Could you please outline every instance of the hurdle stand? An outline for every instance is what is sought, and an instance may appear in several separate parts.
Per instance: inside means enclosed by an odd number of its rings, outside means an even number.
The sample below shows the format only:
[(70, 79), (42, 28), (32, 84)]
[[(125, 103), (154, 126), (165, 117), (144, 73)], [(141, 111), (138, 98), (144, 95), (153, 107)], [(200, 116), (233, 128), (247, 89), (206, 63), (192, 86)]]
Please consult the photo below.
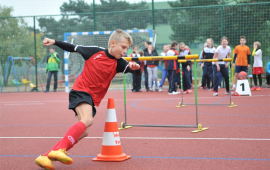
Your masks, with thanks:
[[(228, 62), (232, 61), (232, 58), (225, 58), (223, 59), (202, 59), (196, 60), (196, 62), (195, 64), (195, 60), (191, 60), (192, 63), (194, 63), (194, 78), (196, 81), (197, 77), (197, 62), (210, 62), (223, 61), (230, 61)], [(230, 105), (227, 107), (235, 107), (238, 105), (234, 105), (234, 104), (231, 100), (231, 93), (229, 94), (230, 98), (230, 103), (228, 104), (197, 104), (198, 105)], [(180, 104), (184, 106), (187, 105), (195, 105), (195, 104), (185, 103), (184, 104), (183, 97), (183, 92), (182, 95), (182, 99), (180, 103), (182, 103)], [(183, 62), (187, 62), (189, 60), (178, 60), (178, 62), (183, 63)], [(229, 69), (228, 68), (229, 81), (229, 83), (231, 78), (230, 73), (230, 69)], [(195, 98), (197, 98), (197, 89), (195, 86)], [(181, 83), (181, 88), (182, 86), (182, 72), (180, 75)], [(229, 90), (230, 88), (230, 82), (229, 84)], [(231, 64), (230, 62), (230, 67), (231, 69)], [(197, 83), (194, 84), (197, 86)], [(175, 107), (180, 107), (178, 106), (177, 106)], [(181, 68), (181, 63), (180, 66)]]
[[(201, 126), (201, 124), (198, 124), (198, 114), (197, 105), (196, 108), (196, 125), (159, 125), (141, 124), (129, 124), (127, 123), (126, 104), (126, 87), (125, 74), (124, 76), (124, 96), (125, 118), (125, 122), (122, 122), (121, 124), (121, 128), (118, 129), (120, 130), (130, 128), (134, 126), (135, 127), (168, 127), (187, 128), (198, 128), (198, 133), (200, 129), (200, 131), (207, 130), (206, 128), (202, 129)], [(200, 55), (188, 55), (184, 56), (166, 56), (162, 57), (158, 56), (148, 57), (140, 57), (138, 58), (126, 57), (124, 58), (128, 61), (139, 61), (162, 60), (169, 60), (188, 59), (195, 59), (195, 63), (199, 56)], [(197, 102), (194, 103), (197, 104)]]

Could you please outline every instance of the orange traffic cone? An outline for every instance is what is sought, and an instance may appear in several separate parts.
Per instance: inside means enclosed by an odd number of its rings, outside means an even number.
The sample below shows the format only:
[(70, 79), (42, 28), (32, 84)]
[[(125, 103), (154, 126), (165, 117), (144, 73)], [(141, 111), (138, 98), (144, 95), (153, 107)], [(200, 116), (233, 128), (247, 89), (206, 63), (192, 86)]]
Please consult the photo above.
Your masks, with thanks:
[(102, 145), (102, 149), (101, 154), (98, 154), (97, 157), (92, 159), (94, 161), (123, 161), (127, 159), (131, 158), (131, 156), (129, 156), (124, 153), (122, 153), (122, 151), (119, 133), (118, 128), (116, 115), (115, 108), (114, 99), (110, 98), (108, 100), (107, 112), (105, 124), (103, 139)]

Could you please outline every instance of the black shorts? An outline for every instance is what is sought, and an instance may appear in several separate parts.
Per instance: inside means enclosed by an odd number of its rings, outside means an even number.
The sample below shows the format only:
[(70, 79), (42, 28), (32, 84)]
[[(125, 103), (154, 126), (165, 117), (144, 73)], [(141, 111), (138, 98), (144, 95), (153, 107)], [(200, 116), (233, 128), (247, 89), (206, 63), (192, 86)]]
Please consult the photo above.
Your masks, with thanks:
[(96, 110), (92, 97), (89, 93), (81, 91), (71, 90), (69, 94), (69, 109), (72, 109), (75, 113), (76, 117), (77, 115), (77, 113), (75, 109), (80, 103), (87, 103), (92, 106), (92, 116), (94, 117), (96, 114)]

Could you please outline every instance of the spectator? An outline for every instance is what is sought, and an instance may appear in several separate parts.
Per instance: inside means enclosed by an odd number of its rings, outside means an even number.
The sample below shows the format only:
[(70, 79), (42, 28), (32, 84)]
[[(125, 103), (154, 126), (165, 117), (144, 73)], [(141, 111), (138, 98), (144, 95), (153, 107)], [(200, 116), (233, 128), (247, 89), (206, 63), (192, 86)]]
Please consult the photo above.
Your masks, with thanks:
[[(162, 78), (160, 82), (159, 88), (159, 92), (162, 92), (163, 91), (162, 88), (165, 80), (168, 74), (167, 67), (166, 65), (165, 67), (165, 63), (163, 59), (161, 62), (162, 70)], [(163, 48), (163, 52), (159, 55), (162, 56), (167, 56), (167, 53), (169, 49), (169, 45), (164, 45)]]
[(265, 87), (270, 88), (270, 62), (268, 62), (267, 67), (266, 78), (267, 82), (267, 86)]
[[(147, 65), (148, 79), (148, 84), (150, 91), (154, 91), (154, 90), (158, 91), (157, 74), (158, 67), (157, 69), (157, 67), (159, 63), (159, 61), (147, 61)], [(153, 47), (152, 45), (148, 45), (148, 50), (145, 54), (145, 56), (158, 56), (158, 55), (155, 51), (154, 49), (153, 51)], [(155, 86), (157, 87), (154, 87), (152, 81), (154, 78)]]
[[(233, 91), (235, 91), (237, 79), (238, 79), (238, 74), (242, 71), (248, 72), (248, 68), (250, 68), (250, 56), (251, 54), (250, 49), (249, 47), (245, 45), (246, 41), (246, 37), (245, 36), (241, 36), (240, 39), (240, 45), (236, 46), (234, 51), (235, 55), (233, 61), (233, 67), (235, 67), (235, 74), (234, 78), (233, 87), (230, 89)], [(236, 67), (235, 64), (235, 59), (236, 61)]]
[[(165, 63), (165, 67), (167, 67), (169, 82), (169, 95), (176, 95), (180, 93), (181, 92), (177, 92), (177, 88), (175, 84), (176, 76), (176, 72), (177, 60), (166, 60)], [(167, 56), (173, 56), (178, 55), (178, 52), (176, 51), (178, 44), (178, 42), (177, 41), (173, 41), (171, 45), (171, 49), (167, 52)]]
[(55, 51), (55, 49), (52, 45), (49, 49), (50, 54), (47, 57), (46, 63), (47, 61), (46, 69), (46, 73), (48, 73), (47, 83), (46, 87), (46, 91), (45, 91), (46, 93), (49, 92), (50, 88), (50, 84), (52, 75), (54, 76), (54, 92), (58, 91), (57, 90), (58, 81), (58, 77), (57, 76), (59, 67), (60, 57)]
[[(192, 80), (190, 76), (191, 70), (191, 62), (189, 61), (185, 63), (182, 63), (183, 80), (183, 88), (184, 94), (189, 93), (191, 93), (192, 92), (191, 87), (191, 82)], [(181, 56), (190, 55), (191, 53), (189, 49), (187, 47), (186, 49), (185, 43), (181, 42), (179, 45), (179, 55)]]
[[(218, 96), (218, 81), (219, 77), (218, 76), (218, 72), (221, 72), (225, 80), (226, 88), (225, 94), (230, 94), (229, 87), (229, 83), (228, 66), (228, 62), (220, 61), (216, 62), (213, 62), (213, 86), (214, 90), (213, 92), (213, 96)], [(222, 37), (221, 40), (221, 44), (216, 50), (213, 59), (219, 59), (230, 58), (231, 49), (230, 48), (228, 45), (228, 38), (226, 37)]]
[[(142, 92), (141, 89), (141, 67), (139, 70), (140, 73), (138, 74), (134, 74), (133, 72), (133, 87), (132, 92)], [(140, 54), (138, 52), (138, 46), (133, 46), (133, 52), (129, 55), (132, 57), (140, 57)], [(141, 61), (136, 61), (137, 64), (141, 65)]]
[[(206, 86), (207, 84), (206, 90), (209, 91), (211, 90), (211, 86), (210, 85), (213, 80), (213, 74), (212, 63), (210, 62), (204, 62), (202, 63), (203, 71), (203, 76), (205, 80), (206, 78)], [(213, 59), (214, 54), (216, 49), (213, 45), (213, 41), (212, 38), (208, 38), (206, 41), (207, 45), (208, 46), (203, 49), (203, 51), (202, 58), (205, 59)]]

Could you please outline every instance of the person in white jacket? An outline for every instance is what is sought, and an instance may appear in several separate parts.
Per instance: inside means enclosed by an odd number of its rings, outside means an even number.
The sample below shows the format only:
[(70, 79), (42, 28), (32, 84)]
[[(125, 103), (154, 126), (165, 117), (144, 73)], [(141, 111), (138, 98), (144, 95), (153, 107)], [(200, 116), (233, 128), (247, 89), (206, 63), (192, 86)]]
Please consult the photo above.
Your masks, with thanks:
[[(252, 54), (253, 57), (254, 55), (253, 73), (252, 71), (254, 83), (255, 86), (251, 88), (251, 91), (258, 90), (256, 91), (261, 91), (262, 89), (262, 76), (260, 75), (264, 74), (263, 64), (262, 59), (262, 50), (260, 49), (261, 45), (260, 42), (256, 41), (258, 42), (254, 42), (253, 46), (254, 48)], [(259, 86), (257, 86), (257, 74), (258, 76), (259, 82)]]

